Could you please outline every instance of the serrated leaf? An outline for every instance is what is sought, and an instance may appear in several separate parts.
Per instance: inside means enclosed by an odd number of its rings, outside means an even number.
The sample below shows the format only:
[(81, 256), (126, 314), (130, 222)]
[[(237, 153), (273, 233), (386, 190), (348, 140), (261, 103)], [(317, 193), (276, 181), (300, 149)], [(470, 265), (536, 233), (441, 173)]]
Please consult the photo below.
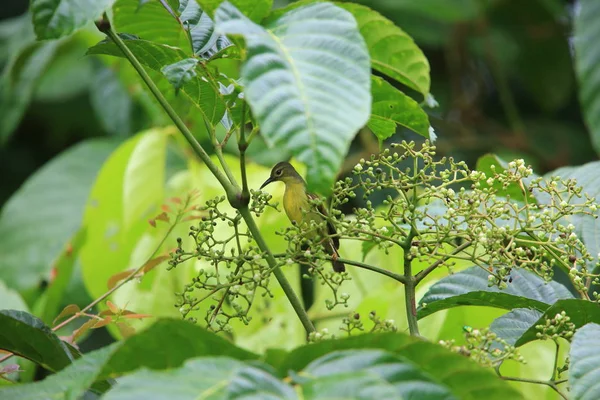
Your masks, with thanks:
[(58, 371), (62, 369), (73, 361), (77, 353), (75, 349), (70, 348), (55, 335), (49, 327), (44, 324), (41, 320), (30, 314), (22, 311), (8, 310), (2, 310), (0, 313), (0, 325), (2, 328), (0, 331), (0, 349), (8, 351), (33, 361), (47, 369), (54, 372)]
[(403, 93), (396, 89), (386, 81), (380, 77), (372, 76), (371, 88), (373, 101), (370, 118), (367, 125), (381, 142), (396, 133), (396, 126), (399, 125), (411, 130), (424, 137), (429, 139), (429, 120), (427, 115), (421, 108), (417, 102)]
[(535, 323), (536, 323), (543, 314), (542, 312), (536, 310), (523, 308), (517, 308), (500, 317), (495, 319), (490, 326), (490, 330), (495, 333), (501, 338), (506, 341), (508, 345), (514, 345), (523, 334)]
[(219, 31), (229, 35), (239, 35), (245, 37), (247, 48), (247, 58), (242, 67), (241, 76), (245, 84), (245, 97), (261, 127), (261, 135), (272, 145), (283, 143), (302, 162), (308, 165), (308, 187), (323, 193), (329, 192), (338, 170), (357, 131), (367, 122), (370, 111), (370, 73), (368, 52), (351, 14), (329, 3), (317, 3), (293, 9), (265, 27), (254, 24), (230, 3), (224, 2), (216, 12), (215, 20)]
[(8, 64), (4, 67), (0, 81), (0, 145), (5, 144), (20, 122), (32, 98), (36, 85), (46, 68), (54, 57), (59, 46), (59, 42), (41, 42), (29, 44), (11, 58)]
[[(200, 111), (207, 120), (214, 125), (220, 122), (225, 112), (226, 106), (222, 95), (210, 83), (205, 77), (195, 76), (183, 84), (182, 91), (189, 99)], [(167, 45), (155, 43), (145, 40), (131, 39), (123, 39), (126, 44), (142, 65), (160, 73), (163, 67), (187, 59), (186, 55), (182, 50)], [(89, 49), (87, 54), (102, 54), (123, 57), (122, 53), (113, 43), (104, 41), (94, 46)]]
[(358, 4), (340, 3), (339, 6), (351, 12), (355, 17), (362, 35), (367, 45), (371, 59), (372, 68), (419, 92), (425, 97), (430, 91), (430, 69), (428, 60), (410, 36), (388, 19), (367, 7)]
[(25, 183), (5, 204), (0, 215), (0, 251), (3, 255), (0, 261), (0, 279), (8, 283), (11, 287), (22, 290), (36, 286), (40, 280), (48, 278), (52, 263), (68, 241), (80, 228), (85, 202), (97, 172), (105, 159), (116, 146), (117, 142), (100, 139), (92, 139), (72, 147), (50, 161), (28, 179)]
[(105, 10), (111, 7), (115, 0), (32, 0), (30, 7), (32, 15), (35, 33), (39, 40), (59, 38), (70, 34), (76, 30), (83, 27), (99, 18)]
[(600, 346), (600, 325), (596, 323), (591, 323), (581, 327), (575, 334), (570, 349), (569, 357), (570, 361), (569, 372), (569, 382), (571, 389), (571, 395), (573, 400), (594, 400), (600, 398), (600, 354), (597, 350)]
[(518, 347), (537, 339), (537, 333), (540, 331), (535, 327), (538, 325), (545, 325), (547, 319), (553, 319), (558, 314), (564, 311), (569, 318), (571, 323), (575, 325), (575, 329), (579, 328), (589, 323), (600, 323), (600, 304), (586, 300), (576, 299), (559, 300), (546, 310), (540, 318), (522, 334), (515, 344)]
[(508, 284), (508, 288), (502, 291), (496, 287), (488, 287), (487, 280), (489, 273), (481, 268), (477, 267), (472, 267), (442, 279), (433, 285), (419, 302), (418, 318), (422, 318), (435, 312), (456, 306), (469, 305), (488, 306), (510, 310), (514, 308), (530, 308), (543, 311), (560, 299), (570, 299), (574, 297), (564, 286), (556, 282), (550, 282), (546, 284), (544, 280), (531, 272), (521, 269), (515, 269), (511, 271), (512, 282)]
[(161, 68), (161, 71), (164, 75), (174, 87), (176, 91), (182, 88), (184, 84), (197, 76), (196, 71), (196, 66), (198, 63), (198, 59), (194, 58), (190, 58), (175, 62), (177, 63), (167, 65)]
[(579, 83), (579, 98), (582, 105), (584, 116), (591, 135), (592, 142), (597, 154), (600, 154), (600, 96), (598, 96), (600, 89), (600, 47), (597, 40), (600, 35), (600, 27), (596, 22), (600, 15), (600, 2), (593, 0), (582, 0), (578, 3), (579, 9), (574, 20), (575, 30), (575, 64), (577, 76)]
[(384, 380), (367, 372), (357, 371), (331, 376), (326, 376), (308, 381), (301, 386), (304, 398), (313, 400), (320, 399), (326, 400), (335, 399), (343, 399), (362, 400), (379, 399), (402, 400), (404, 397), (395, 392), (394, 388), (390, 384)]

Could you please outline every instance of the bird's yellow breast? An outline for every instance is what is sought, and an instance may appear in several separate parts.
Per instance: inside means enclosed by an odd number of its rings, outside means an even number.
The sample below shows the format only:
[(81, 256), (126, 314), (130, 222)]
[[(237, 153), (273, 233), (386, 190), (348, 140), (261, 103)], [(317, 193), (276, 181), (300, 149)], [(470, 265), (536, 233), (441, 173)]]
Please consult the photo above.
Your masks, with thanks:
[(291, 222), (299, 223), (302, 221), (309, 205), (307, 195), (304, 186), (301, 182), (296, 183), (294, 182), (288, 182), (286, 185), (283, 200), (284, 209)]

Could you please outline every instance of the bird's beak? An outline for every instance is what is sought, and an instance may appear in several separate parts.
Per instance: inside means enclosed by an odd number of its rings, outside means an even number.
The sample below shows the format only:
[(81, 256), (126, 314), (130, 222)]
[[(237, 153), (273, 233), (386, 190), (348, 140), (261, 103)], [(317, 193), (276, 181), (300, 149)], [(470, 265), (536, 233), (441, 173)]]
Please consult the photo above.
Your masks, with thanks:
[(261, 185), (260, 190), (261, 190), (266, 186), (271, 183), (275, 181), (275, 179), (271, 177), (270, 177)]

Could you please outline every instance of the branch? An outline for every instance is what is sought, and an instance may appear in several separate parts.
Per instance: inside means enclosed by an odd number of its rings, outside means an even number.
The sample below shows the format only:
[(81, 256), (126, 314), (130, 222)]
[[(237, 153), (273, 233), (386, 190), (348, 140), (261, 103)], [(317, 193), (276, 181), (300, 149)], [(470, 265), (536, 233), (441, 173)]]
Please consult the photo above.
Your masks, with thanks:
[(267, 261), (280, 285), (308, 334), (316, 330), (287, 279), (278, 266), (272, 254), (260, 232), (246, 205), (241, 204), (241, 194), (237, 186), (229, 182), (227, 177), (212, 161), (209, 156), (165, 98), (134, 55), (113, 29), (106, 14), (104, 14), (103, 19), (96, 24), (99, 30), (107, 35), (118, 47), (133, 66), (166, 112), (191, 146), (193, 151), (205, 164), (217, 179), (225, 191), (230, 204), (239, 211), (246, 223), (253, 237), (261, 250), (267, 254)]
[(415, 275), (416, 285), (420, 282), (428, 275), (439, 266), (444, 262), (451, 258), (455, 255), (459, 253), (464, 250), (473, 243), (469, 241), (464, 243), (456, 248), (454, 250), (451, 254), (446, 255)]

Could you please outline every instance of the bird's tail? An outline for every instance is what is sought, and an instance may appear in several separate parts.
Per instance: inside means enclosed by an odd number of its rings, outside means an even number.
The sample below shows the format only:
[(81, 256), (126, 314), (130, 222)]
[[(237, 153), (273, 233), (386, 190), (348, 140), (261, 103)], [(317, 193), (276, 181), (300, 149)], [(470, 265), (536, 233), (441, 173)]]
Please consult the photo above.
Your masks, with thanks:
[(332, 258), (331, 263), (332, 261), (333, 270), (338, 273), (345, 272), (346, 268), (344, 263), (338, 260), (340, 257), (338, 250), (335, 246), (334, 242), (332, 240), (328, 240), (328, 245), (325, 246), (327, 250), (328, 254), (330, 254)]

